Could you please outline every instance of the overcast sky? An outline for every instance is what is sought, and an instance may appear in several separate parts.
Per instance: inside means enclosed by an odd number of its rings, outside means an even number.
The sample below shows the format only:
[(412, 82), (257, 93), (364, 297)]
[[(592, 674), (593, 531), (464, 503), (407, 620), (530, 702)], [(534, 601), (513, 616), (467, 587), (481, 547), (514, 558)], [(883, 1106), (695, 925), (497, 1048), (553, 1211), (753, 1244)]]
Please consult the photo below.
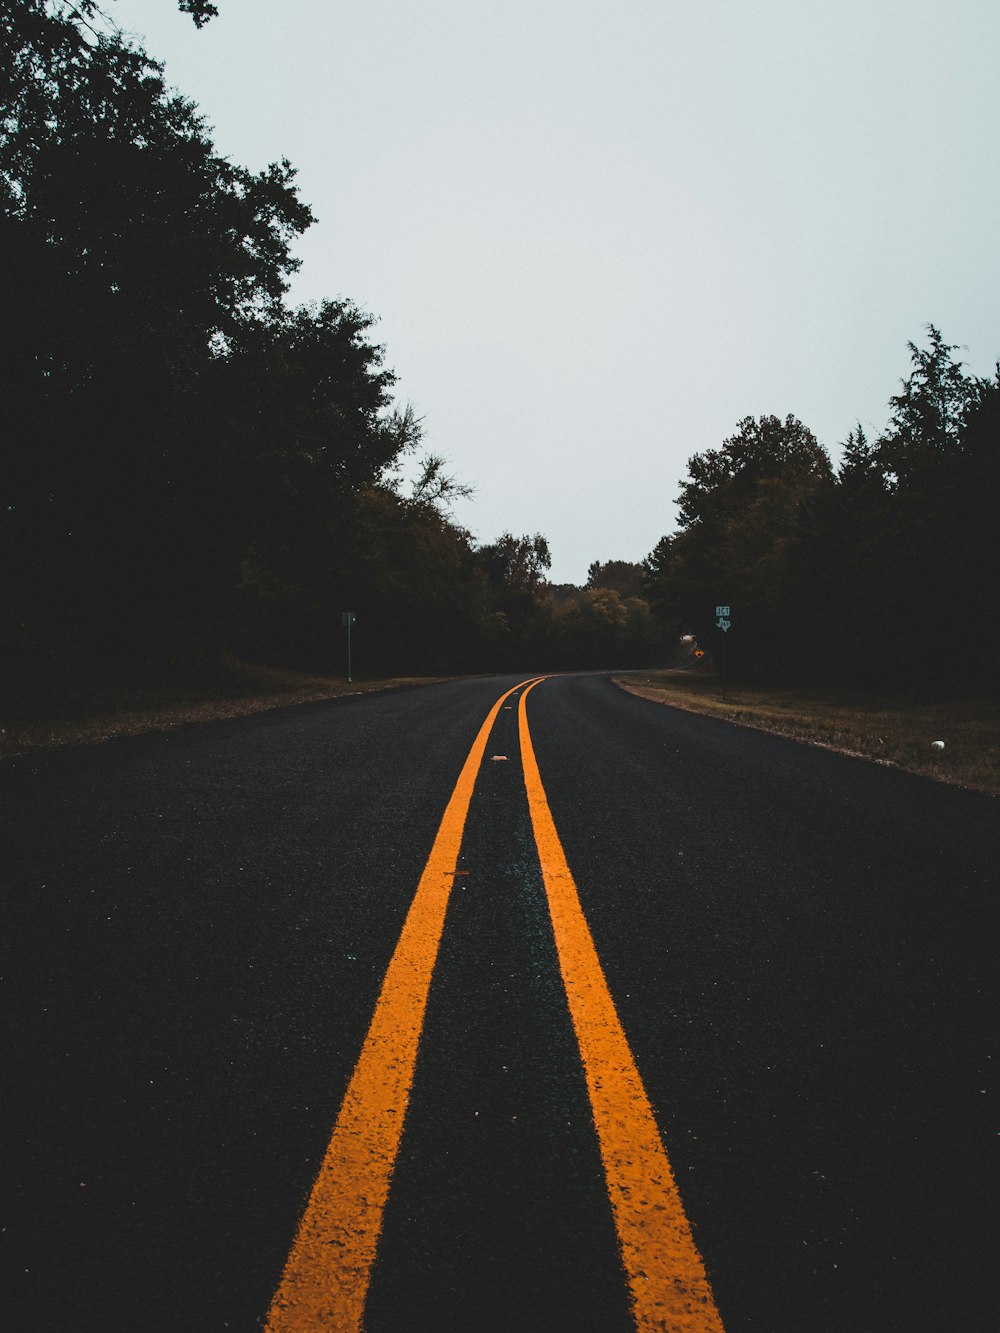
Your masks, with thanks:
[(540, 530), (551, 542), (553, 581), (584, 582), (591, 560), (641, 560), (675, 523), (674, 501), (690, 455), (719, 446), (745, 415), (795, 413), (833, 454), (858, 419), (873, 434), (887, 423), (887, 401), (909, 369), (907, 344), (935, 322), (977, 374), (990, 374), (1000, 353), (1000, 4), (995, 0), (319, 0), (217, 0), (221, 15), (199, 33), (172, 0), (119, 0), (106, 8), (166, 66), (168, 81), (201, 106), (221, 153), (255, 170), (284, 155), (298, 168), (300, 193), (319, 219), (300, 244), (294, 300), (347, 296), (379, 319), (374, 332), (398, 378), (397, 394), (424, 418), (427, 443), (477, 495), (454, 513), (481, 541)]

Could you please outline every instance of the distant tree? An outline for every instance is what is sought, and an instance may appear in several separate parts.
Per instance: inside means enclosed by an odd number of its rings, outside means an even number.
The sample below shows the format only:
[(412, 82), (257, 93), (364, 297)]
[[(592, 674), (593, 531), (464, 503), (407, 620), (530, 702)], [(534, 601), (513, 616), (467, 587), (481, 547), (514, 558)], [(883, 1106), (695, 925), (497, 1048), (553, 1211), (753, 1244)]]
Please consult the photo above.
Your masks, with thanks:
[(485, 581), (488, 596), (487, 611), (484, 618), (485, 646), (492, 656), (488, 659), (490, 666), (516, 669), (538, 661), (545, 642), (550, 618), (549, 608), (543, 597), (545, 589), (544, 571), (552, 564), (547, 539), (540, 534), (517, 536), (505, 531), (495, 542), (481, 546), (475, 552), (475, 562)]
[(678, 622), (684, 613), (675, 577), (679, 572), (673, 561), (675, 535), (663, 535), (642, 563), (645, 589), (656, 611), (665, 619)]
[(931, 324), (927, 326), (929, 347), (922, 349), (912, 342), (908, 343), (913, 370), (903, 383), (901, 392), (890, 399), (892, 413), (888, 427), (878, 441), (875, 454), (883, 473), (894, 484), (905, 484), (914, 473), (956, 450), (964, 420), (978, 392), (978, 380), (964, 373), (962, 363), (953, 356), (958, 346), (947, 344), (938, 328)]
[(342, 566), (339, 574), (348, 602), (365, 622), (366, 663), (394, 672), (452, 672), (477, 667), (484, 624), (490, 610), (485, 579), (476, 561), (470, 534), (450, 520), (433, 502), (403, 497), (389, 487), (376, 486), (362, 494), (360, 509), (362, 528), (355, 561)]
[(846, 440), (837, 484), (821, 509), (812, 547), (813, 584), (827, 614), (814, 634), (824, 674), (839, 684), (882, 689), (933, 689), (936, 693), (996, 687), (1000, 636), (981, 608), (989, 604), (991, 571), (995, 561), (992, 532), (1000, 499), (1000, 386), (967, 373), (937, 328), (929, 324), (926, 348), (909, 343), (912, 372), (889, 402), (891, 414), (887, 427), (872, 442), (859, 427)]
[[(996, 386), (967, 372), (936, 326), (927, 325), (927, 347), (909, 344), (912, 371), (890, 403), (890, 421), (873, 445), (849, 436), (835, 502), (835, 526), (842, 544), (840, 621), (845, 631), (840, 651), (848, 654), (846, 669), (857, 679), (946, 688), (984, 676), (981, 652), (954, 654), (941, 647), (963, 636), (963, 626), (976, 626), (969, 639), (978, 648), (993, 632), (981, 622), (981, 609), (988, 591), (983, 572), (992, 563), (987, 544), (1000, 496), (997, 467), (1000, 439), (990, 421)], [(865, 644), (865, 652), (850, 654), (850, 645)]]
[(543, 581), (544, 571), (551, 567), (551, 557), (547, 539), (540, 534), (516, 537), (506, 531), (494, 543), (479, 547), (478, 559), (493, 587), (499, 591), (519, 595), (532, 593)]
[(647, 585), (659, 613), (668, 621), (711, 642), (714, 631), (714, 607), (719, 602), (734, 605), (733, 661), (748, 670), (767, 671), (798, 650), (793, 618), (804, 575), (803, 553), (809, 540), (814, 509), (822, 492), (832, 486), (832, 470), (826, 453), (810, 431), (794, 417), (745, 418), (721, 448), (691, 457), (679, 499), (680, 531), (661, 540), (645, 562)]
[(682, 484), (679, 502), (681, 528), (686, 530), (742, 514), (764, 486), (772, 481), (787, 483), (792, 479), (827, 480), (831, 477), (830, 459), (812, 433), (793, 415), (782, 421), (774, 416), (763, 416), (758, 420), (748, 417), (739, 422), (736, 433), (725, 441), (721, 448), (693, 456), (688, 463), (689, 479)]
[(979, 381), (974, 399), (967, 406), (960, 436), (957, 486), (959, 497), (954, 525), (953, 576), (950, 605), (949, 643), (954, 644), (956, 661), (951, 661), (951, 677), (994, 694), (1000, 693), (1000, 621), (991, 613), (996, 583), (996, 522), (1000, 507), (1000, 363), (992, 379)]
[(367, 340), (372, 318), (347, 301), (325, 301), (246, 324), (217, 363), (210, 401), (213, 410), (198, 425), (202, 462), (215, 454), (221, 470), (211, 489), (222, 523), (203, 525), (215, 542), (220, 579), (239, 577), (240, 640), (251, 652), (256, 625), (268, 653), (292, 661), (312, 641), (325, 642), (331, 607), (351, 586), (345, 572), (368, 563), (370, 539), (366, 495), (379, 486), (400, 455), (416, 448), (421, 430), (411, 411), (395, 411), (390, 395), (395, 376), (382, 366), (383, 349)]
[(543, 621), (536, 629), (544, 667), (561, 669), (631, 667), (666, 661), (668, 654), (667, 641), (671, 636), (652, 613), (648, 601), (638, 597), (622, 597), (615, 589), (607, 587), (575, 589), (547, 586), (539, 598)]
[(619, 560), (614, 560), (603, 563), (596, 561), (592, 562), (588, 570), (587, 587), (591, 589), (605, 588), (615, 590), (622, 598), (641, 597), (644, 591), (644, 574), (642, 564)]
[(722, 448), (693, 458), (681, 493), (679, 530), (661, 539), (644, 563), (649, 592), (662, 618), (713, 643), (712, 611), (715, 601), (732, 605), (729, 659), (737, 667), (774, 677), (822, 679), (840, 686), (888, 689), (997, 689), (1000, 632), (982, 608), (990, 606), (995, 517), (1000, 507), (1000, 366), (995, 381), (968, 375), (938, 329), (929, 324), (927, 347), (909, 344), (912, 372), (890, 401), (890, 423), (873, 441), (859, 424), (843, 444), (841, 465), (834, 479), (825, 451), (795, 418), (747, 418)]
[(545, 586), (545, 595), (552, 600), (554, 606), (560, 606), (567, 602), (574, 600), (582, 590), (579, 585), (568, 583), (557, 583), (547, 582)]
[(859, 422), (841, 446), (841, 463), (838, 479), (843, 480), (852, 474), (862, 474), (870, 470), (873, 464), (874, 444), (870, 442), (860, 422)]

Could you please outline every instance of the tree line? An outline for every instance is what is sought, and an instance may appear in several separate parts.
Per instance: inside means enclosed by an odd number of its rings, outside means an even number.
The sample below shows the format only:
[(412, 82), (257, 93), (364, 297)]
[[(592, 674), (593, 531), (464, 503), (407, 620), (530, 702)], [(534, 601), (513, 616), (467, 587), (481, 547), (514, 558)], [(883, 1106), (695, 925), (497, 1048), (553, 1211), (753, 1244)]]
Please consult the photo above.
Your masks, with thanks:
[[(594, 561), (585, 587), (549, 583), (550, 551), (544, 535), (506, 533), (483, 545), (452, 518), (452, 502), (467, 491), (424, 446), (421, 421), (393, 400), (394, 377), (365, 310), (344, 297), (293, 307), (288, 300), (294, 242), (314, 221), (287, 160), (253, 173), (218, 154), (196, 105), (166, 87), (161, 64), (120, 33), (92, 0), (0, 0), (0, 35), (8, 58), (0, 75), (0, 232), (7, 260), (0, 346), (3, 445), (0, 478), (0, 658), (7, 698), (39, 696), (88, 673), (168, 677), (190, 663), (227, 655), (327, 672), (343, 658), (342, 610), (355, 611), (358, 669), (393, 674), (643, 665), (669, 662), (681, 633), (718, 646), (714, 605), (732, 605), (729, 666), (748, 677), (843, 684), (991, 688), (996, 682), (997, 633), (988, 596), (995, 561), (991, 531), (998, 495), (1000, 382), (970, 376), (933, 326), (877, 440), (852, 431), (838, 470), (810, 431), (793, 417), (746, 418), (720, 448), (692, 457), (679, 500), (679, 526), (642, 562)], [(177, 0), (200, 27), (215, 12), (208, 0)], [(416, 462), (416, 481), (402, 482), (405, 461)]]
[(890, 402), (890, 420), (876, 439), (869, 439), (859, 424), (844, 443), (838, 469), (811, 432), (796, 417), (747, 417), (721, 447), (692, 457), (679, 499), (679, 528), (661, 540), (644, 563), (656, 613), (717, 651), (723, 633), (715, 627), (715, 605), (731, 606), (726, 661), (736, 673), (751, 679), (895, 690), (997, 690), (1000, 637), (992, 605), (997, 566), (995, 528), (1000, 497), (1000, 365), (993, 379), (969, 375), (939, 329), (929, 324), (924, 347), (910, 342), (911, 372)]
[[(394, 380), (367, 313), (345, 298), (292, 307), (287, 300), (294, 242), (314, 220), (286, 160), (254, 173), (220, 156), (195, 105), (166, 86), (161, 65), (118, 31), (92, 0), (0, 0), (0, 36), (8, 56), (0, 85), (0, 231), (8, 264), (0, 346), (4, 443), (0, 501), (3, 667), (14, 690), (112, 669), (165, 673), (192, 659), (228, 652), (275, 663), (326, 670), (342, 656), (341, 610), (358, 613), (358, 659), (370, 671), (454, 671), (649, 654), (664, 632), (640, 598), (577, 589), (556, 598), (544, 580), (551, 559), (543, 536), (506, 534), (483, 546), (451, 518), (450, 502), (465, 490), (423, 446), (421, 422), (392, 400)], [(215, 10), (202, 0), (179, 0), (200, 26)], [(403, 485), (399, 464), (417, 457), (417, 481)]]

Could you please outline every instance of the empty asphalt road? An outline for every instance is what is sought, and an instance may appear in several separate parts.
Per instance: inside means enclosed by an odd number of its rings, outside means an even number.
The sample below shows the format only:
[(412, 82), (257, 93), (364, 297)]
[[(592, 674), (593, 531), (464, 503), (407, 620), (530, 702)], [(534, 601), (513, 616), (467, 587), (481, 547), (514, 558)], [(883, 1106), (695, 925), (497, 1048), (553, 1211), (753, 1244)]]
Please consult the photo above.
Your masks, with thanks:
[(996, 1025), (1000, 804), (990, 798), (637, 699), (602, 675), (468, 680), (318, 704), (89, 748), (7, 760), (0, 769), (4, 1130), (0, 1326), (11, 1333), (330, 1329), (615, 1333), (637, 1327), (784, 1333), (992, 1333), (1000, 1324), (996, 1254)]

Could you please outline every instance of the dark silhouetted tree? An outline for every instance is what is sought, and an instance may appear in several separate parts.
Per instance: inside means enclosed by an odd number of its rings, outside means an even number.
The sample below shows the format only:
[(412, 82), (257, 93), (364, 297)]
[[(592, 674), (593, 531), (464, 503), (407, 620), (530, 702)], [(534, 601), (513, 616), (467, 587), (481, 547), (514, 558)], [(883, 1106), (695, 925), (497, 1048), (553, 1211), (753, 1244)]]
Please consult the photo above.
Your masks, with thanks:
[(841, 674), (857, 682), (942, 689), (987, 678), (982, 648), (993, 631), (981, 622), (968, 638), (965, 626), (975, 625), (987, 591), (986, 575), (992, 561), (983, 541), (999, 498), (996, 461), (1000, 445), (990, 413), (997, 386), (967, 373), (935, 325), (927, 325), (928, 347), (909, 344), (912, 369), (899, 394), (890, 398), (891, 416), (885, 431), (870, 445), (859, 430), (847, 439), (831, 520), (839, 549), (830, 565), (839, 568), (839, 597), (830, 589), (842, 633), (839, 643), (829, 645), (832, 658), (842, 657)]
[(745, 671), (768, 672), (801, 650), (795, 627), (796, 605), (803, 597), (802, 558), (818, 496), (833, 483), (830, 459), (810, 431), (794, 417), (745, 418), (721, 448), (692, 457), (679, 500), (680, 532), (660, 542), (645, 563), (648, 585), (656, 607), (667, 620), (711, 643), (714, 635), (714, 607), (721, 602), (733, 606), (732, 661)]
[(603, 562), (593, 561), (588, 569), (587, 589), (613, 589), (623, 598), (642, 597), (645, 590), (645, 575), (641, 564), (619, 560)]
[(858, 425), (843, 445), (839, 475), (831, 477), (827, 456), (799, 422), (749, 418), (722, 448), (694, 458), (682, 490), (680, 531), (662, 539), (644, 564), (659, 614), (712, 643), (711, 610), (714, 601), (732, 604), (731, 660), (762, 675), (877, 689), (996, 690), (1000, 635), (988, 613), (995, 557), (992, 529), (1000, 503), (1000, 377), (990, 381), (969, 375), (933, 324), (925, 348), (910, 343), (911, 373), (891, 400), (888, 426), (873, 442)]

